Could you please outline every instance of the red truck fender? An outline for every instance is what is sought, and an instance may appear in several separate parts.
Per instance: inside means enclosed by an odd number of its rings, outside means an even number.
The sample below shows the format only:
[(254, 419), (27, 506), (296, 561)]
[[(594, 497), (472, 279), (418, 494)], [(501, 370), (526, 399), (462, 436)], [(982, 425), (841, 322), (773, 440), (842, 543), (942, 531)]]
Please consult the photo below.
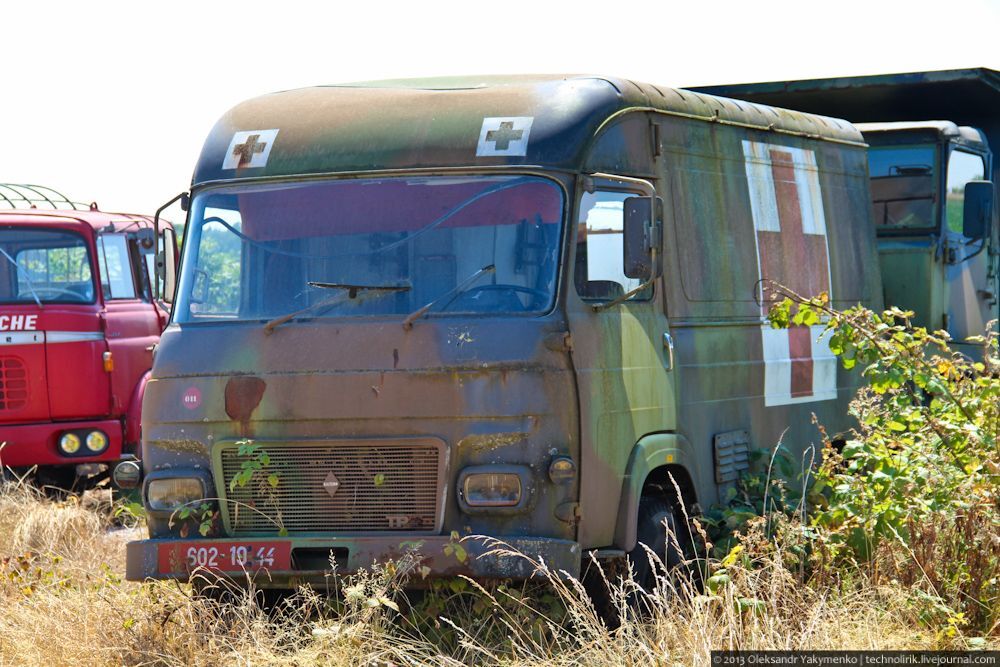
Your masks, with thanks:
[(133, 391), (128, 410), (125, 417), (124, 438), (124, 444), (126, 448), (134, 448), (134, 452), (138, 458), (140, 453), (141, 437), (141, 419), (142, 401), (146, 385), (151, 375), (151, 371), (146, 371), (136, 385)]

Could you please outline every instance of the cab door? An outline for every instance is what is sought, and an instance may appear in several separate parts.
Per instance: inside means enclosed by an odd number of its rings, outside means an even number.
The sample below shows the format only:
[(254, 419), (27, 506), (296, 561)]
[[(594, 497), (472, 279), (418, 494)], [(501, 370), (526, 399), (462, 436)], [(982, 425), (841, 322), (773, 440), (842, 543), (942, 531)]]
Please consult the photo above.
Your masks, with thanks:
[(945, 269), (945, 310), (947, 317), (947, 327), (958, 348), (978, 357), (972, 346), (962, 345), (967, 337), (984, 335), (989, 322), (997, 318), (998, 295), (997, 290), (997, 257), (992, 226), (985, 239), (968, 239), (962, 233), (965, 185), (970, 181), (983, 179), (989, 172), (989, 155), (953, 148), (949, 152), (944, 201), (944, 218), (942, 234), (948, 247), (948, 262)]
[(612, 544), (624, 472), (634, 445), (644, 434), (675, 430), (676, 420), (672, 341), (662, 303), (662, 278), (622, 303), (607, 305), (640, 286), (641, 280), (625, 277), (623, 255), (624, 202), (628, 197), (655, 195), (654, 187), (648, 181), (604, 175), (582, 178), (576, 202), (573, 284), (567, 299), (567, 311), (573, 344), (573, 360), (577, 376), (581, 421), (581, 525), (578, 539), (584, 547)]
[(111, 354), (111, 370), (113, 411), (118, 416), (127, 410), (134, 390), (144, 374), (151, 368), (153, 347), (158, 341), (161, 329), (161, 319), (153, 302), (151, 285), (146, 277), (146, 265), (141, 255), (134, 237), (119, 233), (101, 234), (98, 240), (98, 252), (101, 286), (105, 303), (104, 317), (108, 349)]

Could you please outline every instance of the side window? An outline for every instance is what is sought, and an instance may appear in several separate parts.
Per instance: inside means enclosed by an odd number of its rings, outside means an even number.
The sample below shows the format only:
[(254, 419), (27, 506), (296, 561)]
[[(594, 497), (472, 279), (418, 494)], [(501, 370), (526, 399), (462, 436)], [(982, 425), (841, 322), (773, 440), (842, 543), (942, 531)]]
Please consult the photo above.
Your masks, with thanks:
[(984, 178), (985, 166), (983, 158), (977, 155), (953, 149), (949, 157), (947, 174), (946, 215), (947, 226), (950, 231), (961, 234), (963, 230), (964, 190), (966, 184), (972, 180), (980, 180)]
[[(580, 205), (580, 217), (577, 227), (577, 248), (574, 278), (577, 292), (585, 300), (605, 301), (614, 299), (636, 288), (641, 284), (640, 280), (626, 277), (624, 273), (623, 248), (624, 200), (636, 194), (617, 191), (597, 191), (583, 194)], [(651, 298), (653, 290), (649, 289), (631, 298), (643, 300)]]
[(98, 258), (104, 299), (136, 299), (136, 288), (131, 266), (127, 238), (122, 234), (106, 234), (98, 237)]

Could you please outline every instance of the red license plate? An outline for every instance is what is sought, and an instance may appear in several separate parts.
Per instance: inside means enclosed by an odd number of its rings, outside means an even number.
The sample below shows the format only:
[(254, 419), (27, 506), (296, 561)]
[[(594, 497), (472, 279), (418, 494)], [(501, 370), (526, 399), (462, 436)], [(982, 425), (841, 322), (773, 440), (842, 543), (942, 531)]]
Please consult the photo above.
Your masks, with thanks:
[(207, 542), (181, 542), (158, 545), (158, 569), (161, 574), (174, 574), (191, 572), (199, 568), (221, 572), (235, 572), (254, 571), (264, 569), (278, 571), (291, 569), (291, 544), (287, 542), (276, 543), (251, 541), (237, 542)]

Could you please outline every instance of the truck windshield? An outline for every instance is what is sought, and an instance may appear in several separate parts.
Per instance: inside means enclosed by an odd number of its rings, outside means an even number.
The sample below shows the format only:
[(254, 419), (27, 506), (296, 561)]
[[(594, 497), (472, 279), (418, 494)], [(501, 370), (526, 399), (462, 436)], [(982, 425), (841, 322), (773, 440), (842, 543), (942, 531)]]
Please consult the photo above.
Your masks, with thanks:
[[(220, 187), (198, 193), (193, 199), (175, 315), (177, 322), (367, 316), (406, 316), (431, 304), (426, 313), (540, 313), (551, 308), (555, 292), (564, 202), (561, 188), (545, 178), (530, 176), (439, 177), (358, 179)], [(466, 280), (486, 266), (496, 267), (467, 285)]]
[(0, 227), (0, 303), (93, 303), (95, 295), (90, 256), (86, 242), (82, 236), (71, 231), (22, 227)]
[(871, 181), (871, 189), (877, 229), (931, 229), (937, 226), (937, 211), (936, 198), (937, 170), (936, 161), (937, 149), (935, 145), (918, 145), (914, 146), (872, 146), (869, 150), (869, 169)]

